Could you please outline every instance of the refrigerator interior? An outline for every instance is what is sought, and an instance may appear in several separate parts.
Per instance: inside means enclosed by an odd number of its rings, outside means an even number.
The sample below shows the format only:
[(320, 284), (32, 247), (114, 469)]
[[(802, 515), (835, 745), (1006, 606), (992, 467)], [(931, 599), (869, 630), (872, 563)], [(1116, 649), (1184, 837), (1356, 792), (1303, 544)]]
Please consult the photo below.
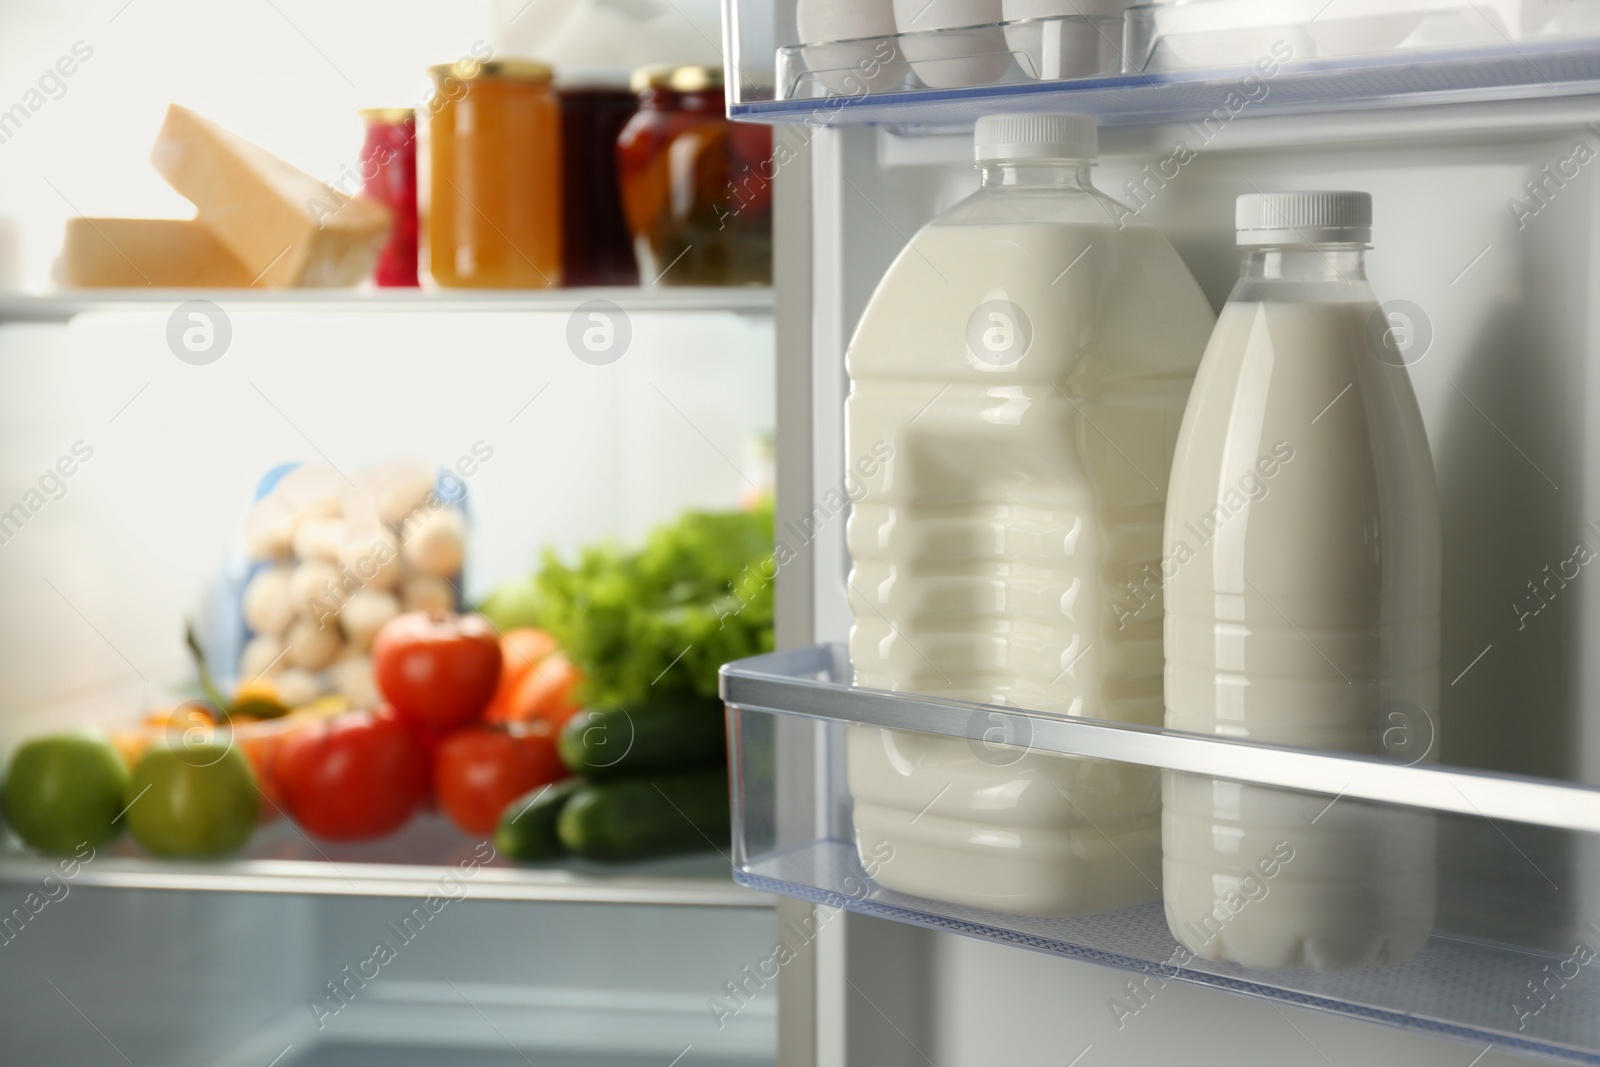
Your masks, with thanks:
[[(1104, 127), (1095, 183), (1163, 230), (1218, 308), (1234, 282), (1233, 200), (1256, 190), (1350, 188), (1373, 193), (1375, 220), (1369, 273), (1380, 300), (1407, 301), (1433, 341), (1410, 367), (1434, 457), (1445, 523), (1442, 763), (1593, 784), (1597, 775), (1592, 656), (1596, 602), (1591, 586), (1572, 582), (1532, 614), (1517, 609), (1543, 570), (1596, 538), (1593, 415), (1595, 187), (1588, 175), (1547, 183), (1562, 161), (1594, 152), (1593, 97), (1280, 116), (1251, 115), (1221, 123), (1175, 122)], [(823, 941), (826, 962), (856, 983), (841, 990), (818, 986), (815, 1020), (823, 1046), (879, 1062), (1001, 1062), (1150, 1062), (1175, 1056), (1218, 1064), (1257, 1055), (1290, 1061), (1460, 1063), (1521, 1062), (1505, 1050), (1418, 1037), (1170, 983), (1137, 1022), (1120, 1026), (1113, 1004), (1127, 995), (1128, 974), (847, 914)], [(790, 224), (809, 235), (810, 333), (780, 337), (780, 352), (808, 363), (813, 433), (806, 448), (779, 432), (780, 486), (802, 481), (810, 499), (780, 498), (780, 518), (810, 552), (810, 603), (787, 606), (793, 644), (846, 640), (849, 630), (843, 517), (818, 523), (816, 507), (841, 486), (845, 347), (872, 289), (915, 229), (977, 187), (969, 134), (905, 136), (833, 112), (791, 134), (797, 162), (779, 178), (805, 188), (811, 214)], [(1514, 898), (1484, 914), (1485, 935), (1510, 941), (1592, 916), (1593, 842), (1573, 835), (1534, 865), (1560, 887), (1557, 904)], [(781, 766), (804, 780), (837, 768), (812, 725), (798, 719), (776, 725)], [(956, 107), (997, 109), (1007, 100), (951, 91), (937, 105), (893, 104), (886, 117), (902, 132), (930, 113), (947, 122)], [(932, 961), (914, 988), (879, 961), (890, 956)], [(825, 818), (785, 799), (779, 774), (777, 825)], [(1181, 144), (1203, 149), (1177, 167), (1163, 166)], [(1506, 1028), (1517, 1028), (1508, 987)]]
[[(243, 523), (262, 475), (283, 463), (322, 463), (352, 472), (388, 458), (416, 458), (443, 468), (476, 456), (465, 482), (471, 530), (462, 592), (470, 602), (538, 567), (540, 554), (604, 542), (631, 545), (687, 508), (736, 509), (768, 486), (774, 395), (770, 290), (696, 289), (465, 293), (56, 292), (52, 266), (65, 220), (77, 214), (186, 217), (193, 211), (147, 163), (166, 104), (181, 101), (337, 185), (359, 166), (360, 106), (421, 103), (430, 64), (453, 61), (485, 41), (496, 55), (519, 56), (558, 40), (565, 61), (631, 63), (621, 34), (593, 46), (572, 28), (607, 6), (549, 0), (220, 6), (169, 0), (63, 5), (0, 1), (0, 69), (6, 73), (0, 139), (0, 469), (8, 509), (37, 490), (45, 502), (1, 544), (0, 753), (33, 734), (79, 725), (125, 723), (192, 676), (182, 625), (218, 612), (218, 591), (243, 565)], [(777, 993), (746, 974), (772, 950), (773, 900), (733, 885), (717, 852), (617, 868), (574, 863), (517, 868), (431, 813), (372, 846), (315, 842), (279, 819), (232, 859), (190, 863), (152, 860), (123, 840), (71, 870), (7, 844), (0, 861), (3, 1062), (326, 1065), (448, 1063), (638, 1067), (675, 1062), (755, 1065), (773, 1062)], [(679, 62), (716, 61), (717, 8), (702, 2), (631, 5), (625, 17), (658, 23), (650, 47)], [(180, 359), (168, 332), (188, 299), (205, 299), (229, 342), (210, 364)], [(571, 340), (592, 322), (578, 306), (600, 298), (631, 341), (612, 361), (594, 360)], [(77, 446), (75, 473), (40, 488), (40, 477)], [(736, 984), (749, 992), (721, 1017), (707, 1007)]]

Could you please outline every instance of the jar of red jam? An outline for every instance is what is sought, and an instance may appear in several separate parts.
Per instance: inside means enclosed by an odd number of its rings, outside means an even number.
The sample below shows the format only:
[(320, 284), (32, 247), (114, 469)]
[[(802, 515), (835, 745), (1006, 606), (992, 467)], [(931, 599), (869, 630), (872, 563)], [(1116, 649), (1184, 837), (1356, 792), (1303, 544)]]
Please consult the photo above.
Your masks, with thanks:
[(630, 230), (623, 215), (616, 146), (621, 131), (639, 109), (638, 97), (631, 89), (628, 71), (605, 68), (564, 68), (557, 71), (555, 83), (561, 112), (562, 152), (562, 229), (563, 284), (567, 286), (631, 286), (640, 283)]
[(365, 193), (389, 207), (393, 221), (390, 237), (376, 263), (372, 279), (379, 287), (415, 287), (419, 285), (419, 224), (418, 217), (415, 112), (409, 108), (371, 108), (359, 112), (367, 127), (361, 158), (361, 176)]
[(639, 95), (640, 110), (622, 131), (617, 148), (624, 207), (644, 282), (667, 286), (771, 284), (772, 272), (772, 145), (769, 127), (731, 122), (726, 118), (722, 69), (716, 66), (646, 67), (634, 73), (633, 87)]

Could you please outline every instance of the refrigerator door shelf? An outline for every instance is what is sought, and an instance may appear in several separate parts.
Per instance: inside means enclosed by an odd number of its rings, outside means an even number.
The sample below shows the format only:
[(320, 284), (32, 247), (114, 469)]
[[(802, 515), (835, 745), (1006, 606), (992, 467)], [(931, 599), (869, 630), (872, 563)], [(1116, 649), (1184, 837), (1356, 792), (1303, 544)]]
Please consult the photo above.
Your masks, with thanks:
[(786, 100), (828, 100), (840, 96), (892, 93), (958, 86), (967, 70), (986, 67), (993, 71), (992, 85), (1014, 85), (1034, 82), (1103, 77), (1121, 72), (1122, 19), (1114, 17), (1073, 16), (1016, 20), (1003, 23), (919, 31), (868, 38), (786, 46), (777, 51), (777, 97)]
[(723, 0), (730, 51), (730, 114), (749, 121), (810, 126), (883, 125), (908, 134), (966, 129), (982, 114), (1004, 111), (1069, 111), (1093, 115), (1102, 125), (1200, 120), (1213, 115), (1313, 114), (1399, 106), (1567, 96), (1593, 92), (1600, 81), (1600, 2), (1573, 0), (1556, 15), (1508, 0), (1492, 5), (1433, 0), (1343, 0), (1330, 8), (1324, 0), (1195, 0), (1134, 6), (1124, 16), (1068, 15), (832, 41), (803, 42), (772, 0)]
[[(1270, 746), (855, 687), (844, 648), (825, 645), (759, 657), (723, 667), (735, 798), (734, 877), (746, 886), (847, 910), (1137, 971), (1125, 1008), (1133, 1014), (1168, 981), (1195, 983), (1420, 1031), (1587, 1063), (1600, 1063), (1600, 982), (1589, 963), (1600, 955), (1600, 915), (1580, 890), (1600, 829), (1600, 790), (1575, 784)], [(894, 850), (856, 840), (846, 769), (846, 733), (866, 727), (908, 731), (964, 741), (989, 762), (1024, 753), (1093, 758), (1154, 769), (1192, 798), (1198, 789), (1226, 813), (1230, 797), (1247, 812), (1236, 840), (1221, 826), (1214, 847), (1249, 861), (1262, 833), (1283, 838), (1292, 856), (1211, 917), (1204, 933), (1175, 940), (1152, 872), (1145, 901), (1094, 914), (1060, 917), (1024, 916), (919, 897), (885, 888)], [(1395, 883), (1360, 875), (1387, 866), (1362, 866), (1363, 849), (1415, 856), (1416, 871)], [(1326, 916), (1366, 899), (1387, 917), (1363, 932), (1342, 930)], [(777, 749), (815, 753), (815, 773), (802, 776)], [(1294, 940), (1285, 930), (1305, 935), (1270, 961), (1274, 940)], [(1262, 970), (1223, 959), (1250, 957), (1253, 948)], [(923, 811), (938, 822), (940, 795)]]

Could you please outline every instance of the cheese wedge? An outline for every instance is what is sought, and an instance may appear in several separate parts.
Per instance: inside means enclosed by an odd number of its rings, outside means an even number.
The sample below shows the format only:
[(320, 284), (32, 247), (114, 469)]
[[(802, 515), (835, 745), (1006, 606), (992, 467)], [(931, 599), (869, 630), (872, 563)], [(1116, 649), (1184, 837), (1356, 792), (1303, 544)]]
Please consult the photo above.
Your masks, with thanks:
[(153, 287), (186, 287), (211, 288), (249, 287), (253, 277), (205, 226), (194, 220), (131, 218), (91, 218), (79, 216), (68, 220), (63, 249), (57, 265), (58, 279), (66, 286), (134, 288)]
[(369, 197), (348, 197), (195, 112), (176, 104), (170, 106), (151, 156), (153, 164), (173, 188), (196, 205), (198, 217), (262, 287), (332, 287), (358, 284), (369, 275), (390, 231), (390, 211)]

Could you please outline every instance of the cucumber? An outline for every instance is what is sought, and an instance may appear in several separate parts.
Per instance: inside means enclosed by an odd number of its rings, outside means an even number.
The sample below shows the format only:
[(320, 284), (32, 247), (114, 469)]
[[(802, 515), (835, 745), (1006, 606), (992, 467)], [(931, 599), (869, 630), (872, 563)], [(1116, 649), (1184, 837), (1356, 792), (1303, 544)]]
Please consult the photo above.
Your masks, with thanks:
[(721, 703), (713, 701), (688, 700), (648, 704), (630, 709), (623, 708), (580, 711), (567, 722), (558, 739), (558, 753), (569, 769), (594, 781), (723, 766), (726, 760), (726, 735)]
[(596, 783), (579, 790), (561, 810), (557, 823), (559, 839), (572, 853), (594, 860), (620, 862), (726, 847), (731, 833), (727, 773), (723, 770)]
[(512, 861), (535, 862), (559, 858), (566, 853), (556, 831), (557, 819), (562, 809), (583, 784), (580, 779), (570, 779), (535, 789), (512, 801), (504, 810), (494, 833), (493, 842), (495, 849)]

